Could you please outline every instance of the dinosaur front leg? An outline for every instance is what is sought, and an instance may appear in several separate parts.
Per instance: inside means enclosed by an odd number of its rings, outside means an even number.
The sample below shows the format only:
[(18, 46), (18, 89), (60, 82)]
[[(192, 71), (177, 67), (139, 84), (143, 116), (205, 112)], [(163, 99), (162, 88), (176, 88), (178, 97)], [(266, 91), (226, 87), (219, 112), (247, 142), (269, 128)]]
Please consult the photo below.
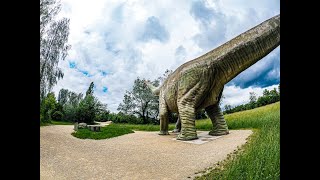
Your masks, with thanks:
[(170, 134), (168, 132), (169, 121), (167, 104), (166, 106), (165, 101), (161, 101), (160, 99), (159, 106), (160, 122), (160, 130), (159, 135), (166, 135)]
[(218, 104), (209, 106), (206, 108), (205, 109), (212, 122), (213, 126), (213, 128), (209, 133), (209, 135), (216, 136), (224, 135), (229, 134), (228, 127), (226, 122), (224, 118), (220, 108)]
[(186, 141), (189, 140), (198, 139), (195, 127), (195, 110), (192, 105), (191, 105), (187, 103), (183, 103), (179, 105), (179, 115), (181, 122), (181, 129), (180, 133), (177, 138), (178, 140), (182, 140)]
[(175, 129), (171, 132), (176, 133), (177, 133), (181, 131), (181, 121), (179, 115), (177, 121), (175, 125)]

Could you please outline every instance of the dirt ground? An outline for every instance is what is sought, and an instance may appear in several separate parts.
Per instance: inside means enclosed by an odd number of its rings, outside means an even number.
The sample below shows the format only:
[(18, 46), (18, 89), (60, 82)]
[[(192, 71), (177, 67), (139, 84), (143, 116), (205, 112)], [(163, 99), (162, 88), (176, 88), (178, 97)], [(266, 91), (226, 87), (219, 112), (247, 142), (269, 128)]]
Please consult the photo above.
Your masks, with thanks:
[(204, 170), (209, 167), (224, 159), (238, 147), (245, 143), (247, 138), (252, 132), (251, 130), (231, 130), (229, 135), (218, 137), (208, 136), (206, 131), (198, 131), (198, 135), (200, 139), (190, 142), (178, 141), (174, 138), (177, 134), (172, 134), (168, 136), (160, 136), (155, 132), (145, 132), (137, 131), (133, 133), (109, 139), (99, 140), (79, 139), (72, 136), (73, 129), (73, 125), (56, 125), (40, 127), (40, 177), (42, 180), (73, 179), (90, 179), (94, 180), (111, 179), (131, 179), (129, 180), (154, 179), (173, 180), (190, 179), (197, 172)]

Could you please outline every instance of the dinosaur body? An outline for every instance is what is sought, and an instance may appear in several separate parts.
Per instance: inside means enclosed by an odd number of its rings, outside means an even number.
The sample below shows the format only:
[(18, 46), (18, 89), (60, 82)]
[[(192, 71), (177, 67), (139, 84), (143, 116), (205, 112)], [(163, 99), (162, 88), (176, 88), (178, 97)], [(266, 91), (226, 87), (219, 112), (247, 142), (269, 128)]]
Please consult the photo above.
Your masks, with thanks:
[(270, 19), (243, 33), (233, 39), (211, 51), (195, 59), (185, 63), (176, 69), (164, 82), (158, 89), (153, 88), (154, 94), (159, 95), (160, 135), (164, 135), (168, 134), (168, 114), (173, 112), (178, 113), (181, 121), (181, 131), (177, 138), (180, 140), (188, 140), (197, 139), (197, 135), (195, 127), (195, 113), (201, 109), (205, 109), (213, 124), (213, 128), (209, 135), (223, 135), (228, 134), (228, 128), (219, 107), (219, 103), (222, 93), (224, 85), (240, 73), (267, 55), (280, 44), (280, 14)]

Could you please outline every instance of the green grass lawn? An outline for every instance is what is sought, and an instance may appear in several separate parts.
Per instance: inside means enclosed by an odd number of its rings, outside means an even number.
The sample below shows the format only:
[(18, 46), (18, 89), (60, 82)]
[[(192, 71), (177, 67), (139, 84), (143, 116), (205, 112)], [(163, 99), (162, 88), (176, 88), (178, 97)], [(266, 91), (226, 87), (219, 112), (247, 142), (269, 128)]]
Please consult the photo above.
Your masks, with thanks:
[[(224, 116), (225, 117), (230, 129), (254, 129), (254, 133), (247, 144), (242, 149), (243, 151), (239, 152), (238, 155), (228, 159), (217, 168), (212, 170), (209, 174), (196, 178), (197, 179), (208, 179), (212, 180), (217, 179), (270, 179), (280, 179), (280, 102), (279, 102), (247, 111), (239, 112)], [(196, 125), (198, 129), (209, 130), (211, 125), (209, 120), (202, 120), (200, 121), (196, 121)]]
[(73, 122), (59, 121), (53, 121), (52, 119), (51, 124), (54, 125), (74, 125), (74, 123)]
[(93, 132), (88, 129), (78, 129), (78, 131), (72, 133), (72, 135), (78, 138), (83, 139), (97, 139), (95, 140), (101, 139), (105, 139), (119, 136), (130, 133), (135, 133), (130, 128), (126, 127), (116, 124), (110, 124), (110, 125), (103, 127), (102, 127), (100, 132)]
[(49, 122), (47, 122), (43, 123), (45, 122), (40, 122), (40, 126), (44, 126), (55, 125), (73, 125), (74, 123), (73, 122), (61, 121), (56, 121), (52, 120)]
[[(154, 125), (150, 124), (146, 125), (134, 124), (118, 124), (121, 126), (129, 128), (133, 130), (140, 131), (159, 131), (160, 129), (160, 125)], [(173, 130), (175, 128), (175, 124), (169, 124), (169, 130)]]

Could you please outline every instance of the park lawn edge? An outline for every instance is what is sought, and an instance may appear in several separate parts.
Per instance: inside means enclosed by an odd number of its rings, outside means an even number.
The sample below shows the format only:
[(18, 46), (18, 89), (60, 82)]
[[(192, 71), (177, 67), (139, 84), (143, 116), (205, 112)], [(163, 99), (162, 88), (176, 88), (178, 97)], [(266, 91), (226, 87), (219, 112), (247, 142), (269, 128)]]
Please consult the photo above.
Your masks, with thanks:
[[(260, 118), (254, 117), (251, 120), (259, 121), (260, 125), (254, 122), (250, 122), (250, 118), (244, 126), (255, 126), (254, 128), (244, 127), (240, 128), (239, 124), (234, 123), (234, 129), (251, 129), (253, 132), (248, 138), (246, 143), (233, 152), (225, 159), (204, 170), (197, 172), (193, 176), (194, 180), (235, 179), (280, 179), (280, 102), (276, 102), (276, 103), (250, 110), (246, 113), (256, 113), (260, 115)], [(233, 113), (236, 115), (244, 111)]]
[(71, 133), (71, 135), (77, 138), (82, 139), (89, 139), (98, 140), (107, 139), (120, 136), (127, 134), (133, 133), (135, 132), (131, 129), (127, 127), (120, 126), (116, 124), (112, 124), (102, 127), (100, 132), (94, 132), (86, 128), (82, 129), (78, 129), (78, 131), (75, 131)]

